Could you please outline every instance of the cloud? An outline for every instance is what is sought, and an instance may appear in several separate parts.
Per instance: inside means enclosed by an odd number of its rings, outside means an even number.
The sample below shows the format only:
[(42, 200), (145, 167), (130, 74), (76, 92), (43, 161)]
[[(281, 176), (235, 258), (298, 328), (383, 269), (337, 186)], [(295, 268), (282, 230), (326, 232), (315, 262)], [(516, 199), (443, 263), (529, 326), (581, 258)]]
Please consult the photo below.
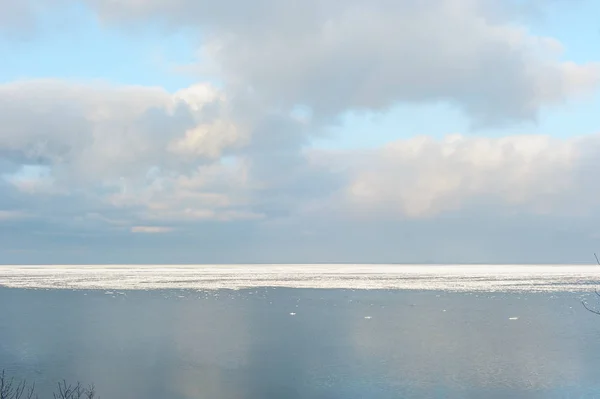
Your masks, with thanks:
[(25, 218), (29, 216), (25, 213), (19, 211), (5, 210), (0, 210), (0, 222), (12, 220)]
[(371, 2), (332, 0), (287, 1), (261, 0), (250, 5), (234, 0), (219, 2), (183, 0), (125, 1), (91, 0), (105, 20), (121, 22), (157, 18), (173, 27), (192, 26), (202, 31), (206, 38), (202, 48), (202, 60), (212, 65), (220, 77), (229, 87), (239, 91), (250, 90), (269, 104), (290, 109), (302, 105), (312, 110), (315, 117), (328, 120), (350, 110), (385, 110), (397, 103), (447, 102), (463, 110), (472, 118), (474, 126), (503, 124), (527, 120), (535, 120), (541, 107), (561, 103), (575, 96), (588, 93), (600, 82), (600, 67), (598, 63), (582, 64), (560, 61), (561, 45), (556, 39), (533, 35), (517, 21), (527, 7), (500, 5), (498, 1), (476, 0), (440, 0), (423, 2), (376, 0)]
[(571, 193), (585, 191), (576, 178), (577, 170), (581, 169), (585, 159), (582, 155), (582, 150), (590, 141), (599, 142), (600, 137), (563, 140), (541, 135), (522, 135), (497, 138), (457, 135), (450, 135), (441, 140), (425, 136), (396, 141), (378, 150), (366, 153), (361, 168), (357, 168), (346, 193), (348, 200), (360, 209), (381, 211), (385, 209), (391, 214), (417, 218), (432, 217), (444, 212), (466, 208), (474, 200), (497, 204), (506, 209), (526, 210), (535, 213), (564, 212), (573, 198)]
[(68, 0), (21, 0), (17, 1), (9, 0), (0, 0), (0, 36), (6, 36), (12, 39), (20, 40), (33, 38), (37, 34), (39, 34), (39, 28), (44, 17), (55, 10), (59, 10), (66, 5), (73, 4)]
[[(55, 173), (63, 174), (65, 179), (100, 181), (145, 175), (151, 167), (162, 166), (176, 168), (176, 163), (192, 163), (221, 154), (228, 146), (237, 145), (237, 136), (223, 138), (219, 126), (219, 111), (220, 101), (216, 93), (208, 95), (213, 88), (194, 86), (172, 95), (159, 88), (135, 87), (118, 87), (99, 83), (83, 84), (60, 81), (45, 80), (18, 82), (0, 85), (0, 151), (4, 159), (17, 164), (51, 165)], [(186, 160), (178, 159), (180, 148), (187, 151), (186, 143), (194, 153), (196, 159)], [(206, 135), (200, 139), (192, 134), (200, 130)], [(235, 131), (235, 120), (229, 122)], [(211, 114), (205, 109), (211, 106)]]
[(9, 0), (0, 0), (0, 32), (4, 31), (13, 34), (25, 29), (32, 29), (34, 25), (34, 8), (35, 3), (34, 1), (26, 0), (16, 2)]
[(134, 226), (130, 229), (132, 233), (155, 234), (168, 233), (173, 231), (173, 229), (169, 227), (157, 226)]
[[(197, 73), (211, 72), (214, 84), (202, 82), (172, 93), (160, 87), (122, 86), (99, 81), (29, 80), (0, 84), (0, 207), (3, 224), (0, 251), (35, 246), (41, 255), (58, 245), (57, 259), (97, 259), (147, 262), (162, 259), (168, 262), (437, 261), (566, 259), (593, 242), (598, 213), (594, 175), (600, 150), (599, 136), (558, 139), (547, 136), (521, 135), (493, 138), (465, 132), (440, 139), (423, 136), (394, 141), (378, 149), (346, 151), (312, 149), (312, 140), (348, 111), (363, 110), (382, 112), (400, 103), (448, 103), (464, 111), (475, 128), (535, 119), (541, 109), (597, 90), (599, 65), (562, 61), (561, 44), (554, 38), (533, 35), (523, 24), (524, 9), (504, 2), (481, 0), (374, 1), (338, 0), (219, 2), (180, 0), (125, 1), (87, 0), (104, 22), (125, 25), (160, 20), (171, 29), (194, 27), (203, 37)], [(544, 250), (556, 236), (569, 245), (569, 252), (556, 245), (544, 254)], [(35, 2), (21, 4), (23, 15), (35, 19)], [(574, 236), (565, 238), (563, 226), (569, 226)]]
[[(224, 92), (202, 84), (171, 94), (155, 88), (123, 87), (55, 81), (34, 81), (0, 85), (0, 151), (2, 155), (1, 205), (11, 232), (0, 249), (25, 248), (36, 242), (36, 253), (45, 254), (66, 236), (69, 240), (55, 256), (60, 260), (149, 262), (168, 259), (160, 255), (165, 248), (181, 248), (173, 262), (434, 261), (442, 262), (567, 260), (576, 257), (595, 240), (598, 206), (593, 171), (599, 168), (600, 136), (560, 139), (539, 135), (517, 135), (497, 138), (455, 134), (439, 139), (423, 136), (395, 141), (377, 149), (344, 151), (310, 149), (310, 134), (316, 125), (242, 98), (230, 99)], [(125, 247), (137, 244), (128, 238), (132, 234), (145, 241), (160, 236), (136, 256)], [(560, 252), (560, 246), (545, 249), (556, 236), (570, 246)], [(99, 253), (112, 247), (111, 257)], [(565, 238), (565, 228), (574, 236)], [(196, 139), (197, 131), (207, 138)]]
[(221, 121), (217, 121), (211, 124), (205, 124), (199, 125), (187, 131), (184, 137), (174, 142), (169, 146), (169, 150), (180, 155), (202, 156), (215, 159), (221, 157), (223, 149), (242, 143), (242, 138), (234, 124)]
[[(230, 146), (242, 145), (236, 137), (223, 136), (226, 132), (219, 130), (219, 113), (228, 111), (219, 108), (220, 102), (217, 91), (207, 86), (195, 86), (172, 95), (161, 89), (140, 87), (116, 87), (98, 83), (84, 84), (48, 80), (19, 82), (0, 85), (0, 153), (4, 162), (4, 180), (21, 193), (87, 197), (87, 203), (98, 201), (121, 205), (113, 198), (133, 196), (159, 190), (164, 181), (175, 184), (178, 178), (217, 158)], [(186, 150), (190, 132), (204, 131), (205, 138), (191, 141), (192, 154), (182, 153), (178, 149)], [(236, 126), (233, 117), (228, 124)]]
[[(245, 99), (229, 100), (225, 93), (207, 84), (198, 84), (171, 94), (159, 88), (116, 86), (99, 82), (81, 83), (53, 80), (18, 82), (0, 85), (0, 151), (4, 182), (22, 197), (32, 199), (52, 196), (54, 204), (69, 214), (64, 198), (79, 202), (72, 211), (97, 214), (111, 208), (120, 210), (124, 225), (155, 221), (189, 223), (203, 221), (259, 220), (272, 210), (265, 204), (294, 194), (284, 194), (280, 186), (285, 179), (291, 188), (295, 183), (294, 173), (303, 174), (304, 160), (301, 151), (307, 140), (303, 124), (284, 114), (273, 111)], [(101, 219), (79, 217), (80, 222), (96, 223)], [(280, 202), (279, 206), (288, 209), (293, 205)]]

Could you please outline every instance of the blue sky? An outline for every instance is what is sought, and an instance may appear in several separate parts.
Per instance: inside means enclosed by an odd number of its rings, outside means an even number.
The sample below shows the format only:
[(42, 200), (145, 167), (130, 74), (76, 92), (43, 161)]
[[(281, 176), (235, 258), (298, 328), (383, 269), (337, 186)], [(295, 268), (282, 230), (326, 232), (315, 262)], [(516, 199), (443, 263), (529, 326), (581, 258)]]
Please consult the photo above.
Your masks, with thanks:
[(173, 65), (192, 63), (195, 57), (195, 47), (199, 41), (197, 35), (178, 32), (167, 33), (151, 24), (136, 32), (129, 32), (117, 27), (106, 26), (90, 8), (83, 4), (76, 4), (46, 13), (38, 16), (36, 31), (24, 36), (7, 35), (1, 38), (0, 47), (4, 61), (0, 73), (0, 79), (5, 82), (23, 79), (48, 78), (57, 78), (79, 80), (106, 80), (115, 83), (164, 87), (171, 92), (188, 86), (195, 82), (194, 77), (173, 72)]
[[(599, 127), (600, 37), (600, 4), (591, 0), (542, 2), (525, 0), (514, 10), (498, 0), (437, 0), (425, 7), (411, 7), (408, 2), (308, 1), (294, 10), (292, 2), (275, 5), (266, 0), (251, 6), (232, 0), (217, 6), (205, 1), (156, 2), (64, 1), (30, 0), (19, 13), (0, 1), (9, 25), (0, 30), (0, 124), (0, 150), (3, 198), (0, 204), (1, 251), (6, 263), (60, 263), (171, 262), (165, 252), (175, 248), (174, 262), (537, 262), (577, 262), (586, 260), (597, 238), (591, 224), (599, 214), (592, 187)], [(572, 224), (572, 243), (542, 254), (540, 250), (553, 241), (548, 229), (564, 236), (565, 220)], [(494, 232), (472, 223), (473, 216), (503, 226)], [(399, 252), (397, 246), (408, 237), (415, 243)], [(453, 245), (445, 245), (441, 230), (453, 236)], [(560, 43), (562, 53), (546, 55)], [(531, 252), (516, 248), (530, 241)], [(538, 238), (520, 236), (526, 230)]]

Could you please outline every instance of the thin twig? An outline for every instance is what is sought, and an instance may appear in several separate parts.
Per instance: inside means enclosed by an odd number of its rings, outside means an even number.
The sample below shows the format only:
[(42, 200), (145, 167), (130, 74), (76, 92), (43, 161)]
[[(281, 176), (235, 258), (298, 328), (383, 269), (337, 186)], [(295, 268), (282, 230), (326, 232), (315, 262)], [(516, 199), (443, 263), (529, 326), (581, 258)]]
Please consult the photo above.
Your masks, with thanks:
[(585, 309), (595, 314), (600, 315), (600, 311), (595, 310), (588, 307), (584, 301), (581, 301), (581, 302)]

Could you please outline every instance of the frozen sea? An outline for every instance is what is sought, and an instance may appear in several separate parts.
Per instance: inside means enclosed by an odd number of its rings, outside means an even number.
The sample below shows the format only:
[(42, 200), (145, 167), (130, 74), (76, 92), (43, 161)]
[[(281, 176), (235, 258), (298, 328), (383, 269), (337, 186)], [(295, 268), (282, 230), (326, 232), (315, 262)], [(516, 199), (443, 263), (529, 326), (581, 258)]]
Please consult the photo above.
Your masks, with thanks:
[(293, 399), (424, 398), (600, 398), (600, 317), (584, 310), (581, 300), (600, 310), (600, 299), (593, 290), (600, 287), (600, 266), (389, 265), (287, 265), (139, 266), (117, 265), (113, 266), (0, 266), (0, 367), (13, 376), (36, 380), (40, 392), (49, 392), (58, 380), (93, 382), (102, 398), (188, 399), (195, 398)]

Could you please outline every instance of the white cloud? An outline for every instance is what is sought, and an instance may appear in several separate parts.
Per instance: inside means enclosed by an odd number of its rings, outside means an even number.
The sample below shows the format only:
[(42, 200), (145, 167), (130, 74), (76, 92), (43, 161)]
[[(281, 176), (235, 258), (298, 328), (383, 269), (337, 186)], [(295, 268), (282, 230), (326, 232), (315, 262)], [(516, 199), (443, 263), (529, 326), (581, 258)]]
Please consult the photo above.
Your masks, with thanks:
[(155, 234), (168, 233), (173, 231), (173, 229), (168, 227), (156, 226), (135, 226), (131, 228), (131, 233)]
[[(183, 213), (194, 219), (205, 211), (205, 218), (224, 219), (247, 218), (248, 214), (236, 208), (228, 209), (237, 202), (229, 200), (229, 192), (222, 193), (214, 173), (223, 173), (221, 179), (231, 178), (230, 168), (221, 166), (220, 157), (230, 148), (240, 149), (247, 143), (250, 126), (238, 127), (235, 114), (230, 113), (221, 93), (210, 86), (200, 84), (173, 94), (157, 88), (111, 86), (97, 83), (85, 84), (46, 80), (0, 84), (0, 152), (5, 166), (4, 180), (23, 194), (79, 195), (90, 204), (100, 202), (119, 208), (136, 207), (130, 211), (137, 215), (148, 214), (154, 218), (158, 213), (158, 202), (164, 201), (165, 213), (174, 216)], [(190, 193), (179, 187), (179, 181), (207, 180), (203, 186)], [(214, 203), (198, 203), (199, 198), (224, 197), (219, 210), (214, 209)]]
[[(590, 195), (590, 189), (580, 177), (589, 173), (590, 154), (586, 154), (586, 149), (600, 142), (600, 136), (560, 139), (539, 135), (521, 135), (496, 138), (456, 135), (451, 135), (439, 140), (425, 136), (396, 141), (376, 150), (341, 154), (318, 154), (318, 159), (327, 158), (329, 165), (335, 165), (336, 157), (350, 169), (351, 181), (343, 192), (344, 199), (357, 215), (384, 215), (403, 218), (432, 218), (447, 212), (465, 211), (474, 206), (486, 205), (490, 212), (513, 212), (567, 214), (592, 213), (598, 209), (596, 202), (580, 200)], [(579, 206), (573, 206), (579, 200)]]
[(264, 218), (262, 214), (252, 211), (252, 191), (245, 166), (236, 162), (228, 164), (216, 163), (204, 165), (183, 174), (172, 173), (164, 175), (158, 174), (147, 184), (130, 190), (126, 190), (110, 195), (107, 199), (112, 206), (130, 211), (140, 220), (151, 221), (174, 222), (188, 224), (204, 221), (257, 220)]
[(194, 111), (199, 111), (217, 101), (227, 101), (224, 93), (220, 92), (215, 88), (207, 84), (197, 84), (188, 88), (182, 89), (176, 92), (173, 96), (175, 106), (177, 101), (183, 101)]
[(5, 210), (0, 210), (0, 222), (5, 221), (17, 220), (27, 218), (31, 216), (31, 215), (21, 211)]
[[(204, 107), (210, 104), (219, 113), (219, 98), (214, 89), (200, 85), (172, 95), (159, 88), (133, 87), (119, 87), (96, 84), (80, 84), (57, 81), (29, 81), (0, 85), (0, 148), (6, 157), (18, 163), (49, 164), (55, 167), (53, 172), (69, 175), (64, 178), (101, 180), (146, 173), (149, 168), (181, 161), (172, 157), (168, 152), (169, 143), (186, 143), (186, 132), (205, 132), (202, 138), (188, 137), (194, 154), (200, 157), (204, 155), (211, 157), (229, 145), (235, 145), (238, 137), (222, 129), (218, 121), (212, 121), (215, 117), (204, 112)], [(235, 121), (231, 120), (226, 126), (235, 131)]]
[(536, 118), (540, 107), (563, 102), (573, 96), (587, 93), (599, 83), (600, 69), (598, 64), (578, 64), (559, 61), (560, 45), (554, 38), (536, 36), (517, 23), (525, 8), (489, 0), (386, 1), (328, 0), (289, 1), (261, 0), (250, 5), (236, 0), (219, 2), (188, 0), (154, 0), (150, 2), (92, 0), (103, 18), (117, 21), (157, 17), (173, 26), (194, 26), (206, 33), (202, 58), (219, 67), (222, 78), (229, 86), (243, 92), (249, 89), (270, 104), (292, 109), (296, 106), (309, 106), (317, 117), (331, 117), (352, 109), (382, 110), (396, 103), (446, 101), (466, 111), (477, 124), (496, 124)]
[(221, 157), (225, 149), (238, 145), (244, 145), (245, 137), (233, 123), (218, 120), (212, 123), (198, 125), (186, 132), (184, 137), (173, 141), (169, 146), (169, 150), (177, 154), (184, 156), (200, 156), (213, 159), (217, 159)]

